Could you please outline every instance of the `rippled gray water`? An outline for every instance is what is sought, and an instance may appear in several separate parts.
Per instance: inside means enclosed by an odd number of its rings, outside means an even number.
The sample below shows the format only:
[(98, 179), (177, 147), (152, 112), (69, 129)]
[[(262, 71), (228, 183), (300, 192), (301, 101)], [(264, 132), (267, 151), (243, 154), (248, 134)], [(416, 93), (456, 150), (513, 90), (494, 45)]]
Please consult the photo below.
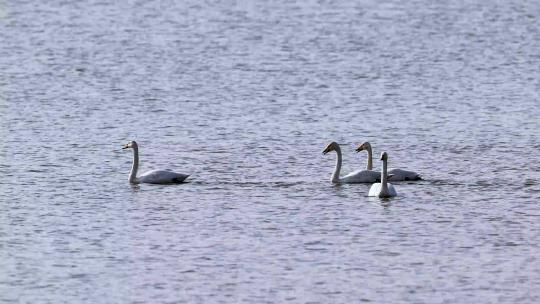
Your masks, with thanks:
[[(214, 302), (383, 303), (540, 303), (540, 133), (540, 2), (534, 1), (295, 1), (40, 1), (0, 1), (0, 292), (0, 303), (210, 303)], [(336, 154), (321, 155), (324, 146), (335, 139), (344, 151), (344, 173), (364, 167), (366, 155), (353, 153), (356, 145), (369, 139), (377, 155), (384, 149), (390, 154), (390, 166), (420, 171), (426, 181), (396, 184), (400, 197), (386, 201), (366, 197), (370, 185), (332, 185), (329, 181)], [(192, 175), (190, 183), (176, 186), (128, 185), (131, 152), (119, 149), (130, 138), (140, 144), (142, 169), (169, 168)]]

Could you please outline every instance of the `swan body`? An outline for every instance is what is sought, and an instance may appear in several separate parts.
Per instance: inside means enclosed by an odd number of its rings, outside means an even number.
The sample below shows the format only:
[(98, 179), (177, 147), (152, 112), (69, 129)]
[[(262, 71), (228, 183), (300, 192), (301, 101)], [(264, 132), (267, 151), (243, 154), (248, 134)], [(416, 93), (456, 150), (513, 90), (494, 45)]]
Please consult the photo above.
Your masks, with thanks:
[(382, 184), (380, 183), (374, 183), (371, 187), (368, 196), (384, 198), (393, 197), (397, 196), (397, 192), (392, 184), (388, 183), (387, 184), (388, 189), (388, 193), (383, 193), (382, 188)]
[(368, 196), (383, 198), (387, 198), (397, 196), (397, 192), (392, 184), (387, 182), (388, 177), (387, 170), (387, 159), (388, 157), (386, 152), (383, 152), (380, 158), (383, 162), (381, 173), (381, 182), (373, 184), (370, 188)]
[[(388, 171), (388, 181), (409, 181), (422, 180), (421, 175), (415, 172), (399, 169), (393, 169)], [(358, 152), (365, 150), (368, 152), (368, 156), (367, 161), (366, 170), (373, 170), (372, 159), (372, 150), (371, 146), (369, 142), (363, 142), (355, 151)]]
[(138, 177), (139, 183), (148, 183), (161, 184), (176, 183), (180, 183), (184, 181), (189, 175), (174, 172), (166, 170), (153, 170), (144, 173)]
[(137, 178), (137, 174), (139, 163), (138, 145), (135, 141), (131, 141), (123, 146), (123, 149), (133, 148), (133, 164), (129, 176), (129, 182), (133, 184), (141, 183), (162, 184), (182, 183), (189, 175), (173, 172), (169, 170), (154, 170), (146, 172), (141, 175)]
[(348, 174), (342, 178), (340, 178), (340, 174), (342, 163), (342, 155), (340, 147), (336, 142), (332, 142), (324, 149), (323, 154), (326, 154), (332, 151), (336, 151), (337, 157), (335, 168), (331, 178), (331, 183), (372, 183), (380, 180), (380, 175), (379, 173), (367, 170), (358, 170)]
[(357, 170), (345, 175), (342, 179), (341, 177), (342, 182), (351, 183), (371, 183), (375, 182), (380, 181), (380, 173), (370, 170)]

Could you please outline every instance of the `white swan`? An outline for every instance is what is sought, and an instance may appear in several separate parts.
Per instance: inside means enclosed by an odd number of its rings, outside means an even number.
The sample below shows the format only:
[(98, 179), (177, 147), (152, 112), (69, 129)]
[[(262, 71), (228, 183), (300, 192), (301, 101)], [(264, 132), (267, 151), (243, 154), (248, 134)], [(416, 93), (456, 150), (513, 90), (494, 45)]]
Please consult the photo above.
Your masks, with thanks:
[(184, 181), (189, 175), (177, 173), (171, 171), (165, 170), (155, 170), (149, 171), (137, 177), (138, 165), (139, 165), (138, 144), (134, 141), (129, 141), (127, 144), (123, 145), (123, 149), (133, 148), (133, 164), (129, 176), (129, 182), (134, 184), (139, 183), (166, 184), (176, 183), (180, 183)]
[(385, 198), (397, 196), (397, 193), (393, 185), (387, 182), (388, 177), (387, 170), (387, 161), (388, 157), (386, 152), (383, 152), (380, 158), (383, 162), (381, 173), (381, 182), (373, 184), (370, 189), (368, 196), (373, 196), (381, 198)]
[(342, 156), (340, 146), (336, 142), (332, 142), (324, 149), (323, 154), (326, 154), (331, 151), (336, 151), (337, 157), (335, 168), (331, 178), (331, 183), (372, 183), (378, 181), (380, 178), (380, 174), (376, 172), (371, 171), (361, 170), (355, 171), (347, 175), (340, 179), (340, 174), (342, 162)]
[[(416, 172), (399, 169), (393, 169), (388, 171), (388, 181), (407, 181), (422, 180), (422, 177)], [(365, 150), (368, 152), (368, 156), (366, 170), (373, 170), (372, 159), (372, 150), (371, 146), (369, 142), (364, 142), (356, 148), (356, 152), (359, 152)]]

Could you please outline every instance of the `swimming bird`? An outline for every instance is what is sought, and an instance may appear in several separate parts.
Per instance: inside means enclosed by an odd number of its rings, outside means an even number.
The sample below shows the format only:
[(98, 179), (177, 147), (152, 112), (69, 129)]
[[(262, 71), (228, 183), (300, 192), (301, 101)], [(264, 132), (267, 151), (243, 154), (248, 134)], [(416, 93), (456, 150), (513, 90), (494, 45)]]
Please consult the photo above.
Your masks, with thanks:
[(388, 156), (386, 152), (383, 152), (380, 157), (383, 163), (381, 171), (381, 182), (373, 184), (370, 189), (368, 196), (372, 196), (381, 198), (385, 198), (397, 196), (397, 193), (393, 185), (387, 182), (388, 177), (387, 168), (387, 164)]
[(336, 142), (332, 142), (323, 150), (323, 154), (326, 154), (332, 151), (336, 151), (337, 157), (335, 168), (331, 178), (331, 183), (372, 183), (378, 181), (380, 178), (380, 174), (376, 172), (371, 171), (361, 170), (355, 171), (347, 175), (340, 179), (340, 174), (342, 163), (342, 156), (340, 146)]
[[(392, 169), (388, 171), (389, 181), (409, 181), (422, 180), (421, 175), (415, 172), (399, 169)], [(365, 150), (369, 153), (368, 154), (366, 170), (373, 170), (372, 159), (372, 150), (371, 146), (369, 142), (365, 142), (357, 147), (356, 152), (359, 152)]]
[(124, 149), (133, 148), (133, 162), (131, 170), (129, 176), (129, 182), (133, 184), (141, 183), (162, 184), (182, 183), (189, 175), (178, 173), (173, 172), (169, 170), (155, 170), (149, 171), (137, 177), (137, 174), (139, 163), (138, 144), (134, 141), (130, 141), (121, 148)]

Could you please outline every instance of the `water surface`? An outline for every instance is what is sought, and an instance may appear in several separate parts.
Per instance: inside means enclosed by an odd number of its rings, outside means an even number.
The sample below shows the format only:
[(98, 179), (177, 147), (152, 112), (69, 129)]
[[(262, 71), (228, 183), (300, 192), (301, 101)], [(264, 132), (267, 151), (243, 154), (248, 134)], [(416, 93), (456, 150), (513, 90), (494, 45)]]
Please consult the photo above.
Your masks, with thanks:
[[(0, 303), (210, 303), (214, 302), (383, 303), (538, 303), (540, 299), (540, 166), (538, 160), (540, 148), (540, 68), (540, 4), (536, 1), (460, 1), (449, 3), (426, 1), (290, 1), (284, 2), (250, 1), (87, 1), (81, 2), (0, 1), (0, 206)], [(400, 197), (386, 201), (366, 197), (370, 185), (333, 185), (329, 182), (336, 155), (320, 153), (329, 141), (340, 142), (344, 155), (344, 173), (364, 167), (366, 154), (354, 154), (355, 145), (370, 140), (376, 156), (385, 149), (392, 167), (416, 170), (426, 178), (422, 182), (396, 184)], [(188, 184), (174, 186), (128, 185), (131, 152), (119, 149), (131, 138), (139, 141), (142, 169), (167, 168), (193, 175)]]

